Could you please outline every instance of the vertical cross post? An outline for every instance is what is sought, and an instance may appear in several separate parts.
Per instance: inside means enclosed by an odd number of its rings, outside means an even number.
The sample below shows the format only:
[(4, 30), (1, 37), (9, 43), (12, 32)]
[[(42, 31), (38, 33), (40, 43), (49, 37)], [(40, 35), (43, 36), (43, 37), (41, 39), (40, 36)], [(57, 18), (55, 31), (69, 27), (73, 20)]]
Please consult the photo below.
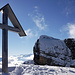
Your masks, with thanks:
[[(6, 29), (2, 29), (2, 72), (7, 73), (8, 73), (8, 30)], [(6, 8), (4, 9), (3, 10), (3, 24), (8, 25), (8, 9)]]

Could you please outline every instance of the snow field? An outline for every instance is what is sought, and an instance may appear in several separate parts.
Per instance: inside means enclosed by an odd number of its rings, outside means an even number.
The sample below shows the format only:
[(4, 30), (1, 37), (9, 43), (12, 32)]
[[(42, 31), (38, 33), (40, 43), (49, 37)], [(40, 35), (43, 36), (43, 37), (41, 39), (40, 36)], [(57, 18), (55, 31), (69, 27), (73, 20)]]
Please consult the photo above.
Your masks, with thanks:
[(49, 66), (45, 65), (45, 66), (36, 65), (32, 64), (21, 64), (20, 66), (15, 68), (16, 69), (8, 74), (11, 75), (75, 75), (75, 68), (63, 67)]

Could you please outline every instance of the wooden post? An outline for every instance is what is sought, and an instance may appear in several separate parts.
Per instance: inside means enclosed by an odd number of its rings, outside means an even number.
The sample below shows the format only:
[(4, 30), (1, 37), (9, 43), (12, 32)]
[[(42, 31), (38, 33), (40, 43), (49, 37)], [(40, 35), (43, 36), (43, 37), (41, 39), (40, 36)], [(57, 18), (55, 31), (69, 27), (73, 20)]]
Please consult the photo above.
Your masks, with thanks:
[[(6, 29), (2, 29), (2, 72), (7, 73), (8, 73), (8, 30)], [(8, 9), (6, 8), (4, 9), (3, 10), (3, 24), (8, 25)]]

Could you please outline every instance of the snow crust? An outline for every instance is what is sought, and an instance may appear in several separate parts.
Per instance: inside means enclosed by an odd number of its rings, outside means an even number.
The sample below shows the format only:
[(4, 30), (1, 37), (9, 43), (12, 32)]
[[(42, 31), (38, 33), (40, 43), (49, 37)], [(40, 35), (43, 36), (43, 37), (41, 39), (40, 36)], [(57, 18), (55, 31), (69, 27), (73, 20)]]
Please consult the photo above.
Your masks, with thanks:
[[(43, 66), (31, 64), (30, 65), (28, 64), (21, 64), (20, 66), (16, 67), (14, 71), (11, 72), (7, 75), (75, 75), (75, 68), (62, 67), (50, 66), (46, 66), (48, 65)], [(7, 74), (2, 74), (5, 75)]]

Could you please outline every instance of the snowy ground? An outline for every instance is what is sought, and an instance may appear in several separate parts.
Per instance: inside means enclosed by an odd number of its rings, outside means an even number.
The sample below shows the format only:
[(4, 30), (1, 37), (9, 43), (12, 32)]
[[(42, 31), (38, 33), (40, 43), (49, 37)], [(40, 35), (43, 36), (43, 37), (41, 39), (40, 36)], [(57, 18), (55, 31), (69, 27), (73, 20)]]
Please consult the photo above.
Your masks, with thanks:
[[(20, 66), (16, 67), (14, 71), (11, 72), (10, 71), (8, 75), (75, 75), (75, 68), (62, 67), (50, 66), (46, 66), (48, 65), (44, 66), (37, 65), (29, 64), (21, 64)], [(2, 74), (5, 75), (7, 74)]]
[[(11, 60), (9, 60), (10, 63), (9, 63), (10, 65), (9, 65), (9, 73), (8, 74), (5, 74), (4, 73), (2, 74), (1, 69), (0, 69), (0, 75), (75, 75), (75, 68), (69, 68), (69, 67), (56, 67), (56, 66), (47, 66), (46, 64), (45, 66), (41, 66), (41, 65), (34, 65), (32, 60), (29, 59), (33, 59), (33, 55), (29, 55), (28, 56), (27, 55), (25, 56), (25, 55), (20, 55), (20, 56), (11, 56), (14, 57), (14, 58), (10, 58)], [(30, 61), (26, 62), (27, 64), (21, 64), (26, 59), (30, 60)], [(19, 64), (17, 62), (19, 62)], [(14, 58), (15, 58), (15, 59)], [(21, 59), (22, 59), (22, 60)], [(12, 60), (12, 61), (11, 61)], [(1, 65), (1, 64), (0, 65)]]

